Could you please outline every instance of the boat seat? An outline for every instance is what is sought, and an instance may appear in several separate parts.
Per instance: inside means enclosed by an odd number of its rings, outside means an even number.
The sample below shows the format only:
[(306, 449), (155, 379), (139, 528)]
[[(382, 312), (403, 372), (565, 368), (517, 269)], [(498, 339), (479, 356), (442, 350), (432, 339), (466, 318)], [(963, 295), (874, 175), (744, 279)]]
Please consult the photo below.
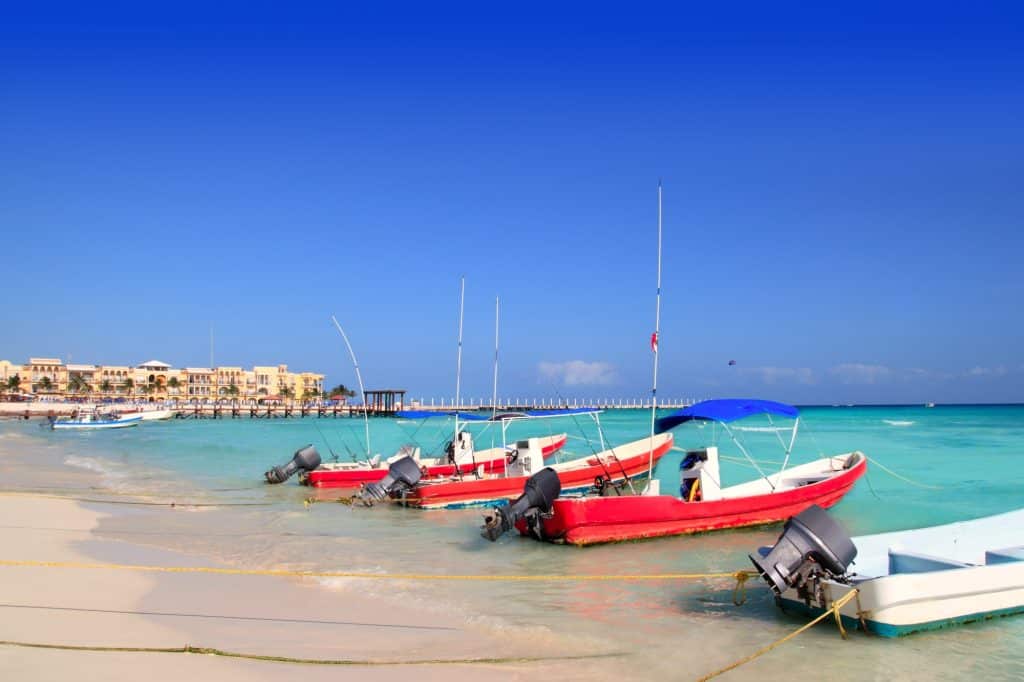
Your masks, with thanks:
[(1024, 561), (1024, 546), (1017, 546), (1008, 548), (986, 551), (985, 556), (985, 561), (986, 565), (994, 564), (1009, 563), (1020, 561)]
[(888, 553), (889, 559), (889, 575), (929, 572), (971, 567), (971, 564), (925, 554), (890, 549)]

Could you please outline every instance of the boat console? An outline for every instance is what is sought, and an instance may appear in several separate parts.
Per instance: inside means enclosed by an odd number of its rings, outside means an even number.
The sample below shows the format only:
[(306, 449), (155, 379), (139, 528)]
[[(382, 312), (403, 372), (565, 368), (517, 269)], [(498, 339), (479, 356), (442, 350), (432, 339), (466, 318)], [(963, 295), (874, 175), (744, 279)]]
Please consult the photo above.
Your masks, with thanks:
[(721, 499), (721, 492), (719, 468), (718, 449), (712, 446), (703, 449), (687, 451), (679, 465), (680, 477), (680, 498), (685, 502), (716, 500)]

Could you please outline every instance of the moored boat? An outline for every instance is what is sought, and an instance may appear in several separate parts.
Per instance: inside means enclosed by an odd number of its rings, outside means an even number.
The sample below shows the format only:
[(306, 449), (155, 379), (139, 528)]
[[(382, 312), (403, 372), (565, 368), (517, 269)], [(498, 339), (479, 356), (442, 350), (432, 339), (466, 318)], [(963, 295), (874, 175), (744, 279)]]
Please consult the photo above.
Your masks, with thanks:
[(120, 428), (137, 426), (142, 420), (138, 415), (119, 415), (115, 413), (108, 413), (102, 412), (97, 409), (83, 410), (68, 417), (53, 418), (49, 421), (52, 430), (94, 430)]
[(751, 555), (751, 560), (776, 594), (781, 608), (818, 614), (838, 603), (840, 616), (851, 626), (860, 625), (873, 633), (887, 638), (1024, 612), (1024, 509), (951, 524), (850, 538), (839, 524), (821, 509), (811, 508), (789, 521), (776, 544)]
[[(430, 480), (417, 484), (410, 490), (402, 491), (399, 499), (406, 505), (426, 509), (459, 508), (481, 506), (500, 500), (512, 500), (520, 495), (529, 479), (543, 467), (538, 438), (518, 442), (509, 462), (507, 471), (445, 480)], [(546, 469), (556, 473), (562, 492), (581, 492), (594, 487), (620, 486), (646, 476), (651, 461), (656, 462), (670, 450), (673, 442), (672, 434), (659, 434), (654, 439), (644, 438), (591, 455), (553, 465)]]
[[(389, 466), (397, 459), (406, 456), (411, 456), (421, 468), (425, 479), (471, 474), (481, 468), (484, 474), (494, 474), (502, 471), (506, 465), (506, 458), (510, 452), (508, 448), (502, 447), (491, 448), (477, 451), (473, 449), (472, 437), (467, 431), (461, 431), (457, 448), (449, 444), (447, 454), (440, 457), (420, 458), (420, 448), (413, 446), (404, 448), (392, 457), (382, 461), (379, 457), (353, 462), (325, 462), (314, 470), (300, 475), (300, 482), (310, 486), (320, 488), (359, 488), (362, 484), (380, 481), (387, 474)], [(548, 458), (563, 448), (567, 440), (567, 433), (538, 438), (544, 458)]]
[(582, 545), (661, 537), (780, 522), (814, 504), (826, 507), (836, 504), (866, 471), (866, 456), (860, 452), (850, 452), (787, 468), (798, 424), (798, 409), (785, 404), (760, 400), (713, 400), (702, 402), (658, 420), (658, 431), (663, 432), (689, 421), (713, 421), (730, 435), (729, 423), (753, 415), (783, 416), (796, 419), (783, 466), (777, 473), (765, 475), (734, 436), (734, 441), (762, 477), (737, 485), (722, 488), (717, 445), (688, 451), (680, 464), (680, 495), (628, 494), (623, 489), (607, 488), (604, 495), (592, 492), (583, 496), (565, 496), (553, 501), (549, 508), (510, 519), (507, 509), (498, 508), (486, 519), (483, 535), (493, 540), (514, 524), (521, 534), (552, 542)]

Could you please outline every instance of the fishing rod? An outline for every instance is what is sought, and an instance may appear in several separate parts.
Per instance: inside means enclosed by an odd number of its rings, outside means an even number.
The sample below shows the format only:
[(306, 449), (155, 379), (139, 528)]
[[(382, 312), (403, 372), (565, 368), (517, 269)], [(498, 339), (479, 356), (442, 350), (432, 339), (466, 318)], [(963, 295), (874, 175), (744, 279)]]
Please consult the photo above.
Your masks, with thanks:
[(339, 457), (334, 451), (325, 435), (320, 429), (318, 424), (314, 421), (313, 423), (314, 427), (318, 432), (331, 454), (333, 459), (335, 462), (339, 461)]
[(358, 363), (352, 347), (347, 336), (334, 315), (332, 315), (331, 320), (342, 337), (347, 348), (353, 363), (359, 384), (363, 406), (363, 412), (367, 452), (367, 458), (371, 456), (370, 434), (368, 416), (368, 409), (365, 390)]
[[(575, 414), (570, 413), (571, 418), (584, 437), (587, 443), (603, 470), (609, 482), (613, 481), (613, 477), (603, 459), (593, 445), (585, 431), (576, 418)], [(618, 457), (614, 452), (614, 447), (609, 447), (624, 479), (634, 493), (636, 492), (631, 480)], [(603, 442), (607, 442), (604, 435), (599, 419), (594, 419)], [(568, 401), (561, 394), (555, 386), (552, 386), (559, 399), (568, 405)]]

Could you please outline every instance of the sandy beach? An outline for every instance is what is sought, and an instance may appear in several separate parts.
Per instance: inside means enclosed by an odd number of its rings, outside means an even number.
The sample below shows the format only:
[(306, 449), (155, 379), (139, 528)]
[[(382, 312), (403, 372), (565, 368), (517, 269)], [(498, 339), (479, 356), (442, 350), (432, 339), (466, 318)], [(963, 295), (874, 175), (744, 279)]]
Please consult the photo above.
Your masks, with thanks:
[[(5, 679), (60, 680), (69, 679), (135, 680), (142, 676), (154, 680), (206, 679), (229, 680), (327, 679), (350, 678), (381, 680), (443, 677), (447, 679), (526, 679), (543, 671), (569, 680), (584, 676), (579, 660), (528, 660), (556, 657), (558, 651), (530, 648), (473, 627), (465, 619), (352, 591), (333, 591), (308, 578), (182, 573), (147, 573), (128, 570), (0, 565), (0, 671)], [(100, 536), (97, 529), (123, 515), (129, 522), (135, 509), (119, 500), (85, 502), (81, 499), (104, 499), (89, 471), (62, 474), (59, 494), (51, 493), (54, 472), (28, 466), (30, 455), (7, 452), (0, 462), (0, 472), (7, 482), (0, 496), (0, 556), (1, 560), (157, 566), (222, 566), (208, 559)], [(199, 647), (266, 656), (357, 662), (351, 665), (319, 665), (262, 661), (200, 654), (81, 651), (23, 646), (14, 643), (81, 647), (154, 648)], [(159, 534), (162, 518), (200, 533), (204, 514), (171, 507), (149, 507), (144, 525)], [(459, 663), (476, 659), (517, 659), (495, 663)], [(416, 661), (445, 661), (419, 665)]]

